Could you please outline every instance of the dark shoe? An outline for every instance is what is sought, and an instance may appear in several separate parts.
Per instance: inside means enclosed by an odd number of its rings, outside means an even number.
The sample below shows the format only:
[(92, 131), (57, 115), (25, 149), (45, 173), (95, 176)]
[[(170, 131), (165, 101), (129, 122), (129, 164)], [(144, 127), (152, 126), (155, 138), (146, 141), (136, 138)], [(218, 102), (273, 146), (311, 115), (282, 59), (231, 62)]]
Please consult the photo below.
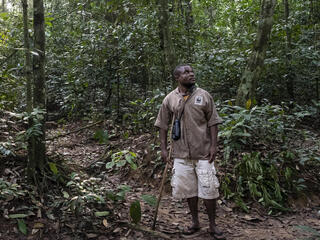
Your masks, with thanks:
[(186, 235), (191, 235), (199, 231), (200, 229), (200, 227), (188, 227), (187, 229), (183, 230), (183, 234)]

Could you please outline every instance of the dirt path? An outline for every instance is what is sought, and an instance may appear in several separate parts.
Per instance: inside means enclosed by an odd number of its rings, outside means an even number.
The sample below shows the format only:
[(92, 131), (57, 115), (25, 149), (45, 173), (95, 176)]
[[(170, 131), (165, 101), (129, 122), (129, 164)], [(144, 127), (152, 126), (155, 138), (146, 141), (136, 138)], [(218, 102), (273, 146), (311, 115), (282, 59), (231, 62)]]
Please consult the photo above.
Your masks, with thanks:
[[(291, 214), (275, 216), (264, 216), (259, 214), (254, 210), (249, 214), (243, 213), (228, 207), (233, 203), (219, 201), (217, 222), (227, 239), (235, 239), (242, 240), (254, 239), (261, 240), (266, 239), (270, 240), (287, 239), (307, 239), (313, 235), (308, 232), (302, 230), (297, 226), (308, 226), (320, 231), (320, 219), (317, 215), (316, 209), (306, 208)], [(159, 211), (156, 230), (165, 233), (173, 239), (212, 239), (208, 233), (208, 218), (205, 212), (202, 201), (199, 202), (201, 231), (193, 235), (187, 236), (181, 234), (182, 230), (187, 227), (191, 220), (186, 201), (173, 199), (170, 194), (166, 194), (162, 199)], [(141, 199), (141, 194), (156, 194), (156, 189), (152, 189), (148, 191), (142, 186), (132, 185), (133, 189), (127, 197), (128, 201), (133, 201), (137, 199)], [(149, 206), (141, 201), (143, 213), (142, 223), (148, 227), (152, 227), (153, 217), (153, 209)], [(139, 236), (134, 232), (129, 235), (127, 239), (134, 239)], [(124, 209), (123, 216), (128, 217)]]
[[(235, 208), (233, 202), (223, 201), (220, 200), (217, 212), (217, 223), (224, 232), (227, 239), (235, 239), (239, 240), (258, 239), (276, 240), (281, 239), (317, 239), (316, 237), (312, 238), (312, 234), (308, 231), (301, 230), (298, 226), (306, 226), (310, 227), (315, 231), (320, 232), (320, 217), (318, 213), (320, 204), (298, 210), (292, 213), (276, 216), (272, 216), (260, 214), (258, 210), (252, 209), (249, 215), (244, 213)], [(188, 210), (186, 201), (173, 200), (170, 194), (170, 188), (168, 183), (167, 185), (166, 192), (161, 202), (156, 230), (164, 233), (172, 239), (212, 239), (207, 232), (208, 230), (207, 224), (208, 220), (204, 210), (202, 201), (199, 202), (201, 231), (191, 236), (185, 236), (181, 234), (182, 229), (189, 225), (191, 219)], [(141, 195), (146, 194), (157, 196), (160, 179), (150, 179), (147, 177), (130, 177), (130, 174), (123, 177), (123, 174), (115, 172), (108, 172), (104, 184), (109, 185), (116, 185), (125, 184), (131, 187), (131, 191), (126, 195), (126, 202), (118, 215), (121, 223), (130, 221), (129, 212), (130, 203), (136, 200), (140, 201), (143, 213), (141, 225), (151, 228), (154, 212), (153, 208), (141, 200)], [(89, 170), (92, 163), (104, 153), (104, 147), (89, 139), (93, 136), (93, 131), (89, 129), (81, 133), (75, 134), (65, 137), (50, 145), (48, 149), (52, 153), (63, 155), (75, 169)], [(133, 230), (120, 224), (115, 229), (111, 229), (112, 235), (101, 235), (95, 239), (156, 239), (147, 233)], [(137, 139), (129, 139), (125, 142), (117, 144), (127, 149), (134, 149), (140, 153), (139, 157), (144, 159), (147, 158), (150, 141), (147, 137), (141, 136)], [(91, 170), (87, 174), (93, 174)], [(77, 125), (70, 127), (73, 128), (77, 127)], [(160, 172), (157, 176), (162, 176)], [(58, 131), (54, 130), (52, 134)]]

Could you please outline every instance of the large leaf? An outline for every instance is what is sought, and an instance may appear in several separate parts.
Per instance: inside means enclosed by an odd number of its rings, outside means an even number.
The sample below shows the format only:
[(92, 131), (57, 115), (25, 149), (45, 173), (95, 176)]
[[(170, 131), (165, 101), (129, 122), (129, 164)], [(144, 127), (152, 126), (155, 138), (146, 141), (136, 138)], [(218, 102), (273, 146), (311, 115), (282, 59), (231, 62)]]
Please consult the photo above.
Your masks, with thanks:
[(142, 195), (141, 197), (145, 202), (154, 207), (156, 206), (157, 200), (155, 196), (151, 195)]
[(23, 219), (18, 219), (18, 227), (21, 232), (25, 235), (27, 234), (27, 227)]
[(54, 175), (57, 175), (58, 174), (58, 170), (55, 163), (49, 162), (49, 165), (50, 169)]
[(94, 139), (98, 140), (100, 144), (106, 143), (104, 144), (108, 143), (109, 137), (107, 130), (104, 130), (104, 131), (101, 129), (100, 129), (96, 131), (94, 135)]
[(101, 212), (95, 212), (95, 216), (98, 217), (108, 216), (110, 213), (107, 211), (103, 211)]
[(9, 218), (15, 219), (16, 218), (25, 218), (29, 216), (26, 214), (12, 214), (8, 216), (10, 217)]
[(126, 163), (128, 161), (124, 160), (121, 160), (117, 162), (116, 165), (118, 167), (123, 167)]
[(112, 167), (116, 164), (115, 163), (114, 161), (110, 161), (112, 162), (108, 162), (106, 165), (106, 168), (109, 169), (114, 168)]
[(137, 201), (133, 202), (130, 207), (130, 216), (132, 220), (133, 223), (138, 224), (140, 222), (141, 218), (141, 208), (140, 203), (137, 199)]

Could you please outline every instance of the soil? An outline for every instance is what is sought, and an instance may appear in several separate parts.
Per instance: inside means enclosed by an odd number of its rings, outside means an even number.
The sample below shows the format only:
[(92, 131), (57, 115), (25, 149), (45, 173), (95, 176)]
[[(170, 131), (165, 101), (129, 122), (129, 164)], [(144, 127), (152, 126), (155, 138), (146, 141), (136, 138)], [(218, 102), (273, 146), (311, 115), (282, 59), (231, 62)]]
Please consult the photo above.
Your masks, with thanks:
[[(65, 172), (79, 172), (82, 178), (98, 177), (102, 178), (99, 186), (112, 189), (124, 184), (132, 188), (126, 195), (124, 201), (108, 202), (98, 210), (108, 209), (111, 213), (110, 217), (94, 218), (88, 208), (80, 214), (69, 214), (65, 216), (60, 216), (65, 203), (60, 199), (53, 200), (48, 197), (43, 199), (40, 213), (30, 207), (36, 203), (29, 197), (9, 199), (5, 201), (0, 199), (0, 203), (2, 207), (0, 219), (0, 239), (6, 240), (17, 239), (109, 239), (163, 239), (157, 234), (153, 234), (150, 230), (153, 222), (154, 208), (142, 200), (142, 195), (150, 195), (157, 196), (162, 174), (163, 164), (159, 164), (156, 152), (155, 137), (150, 134), (143, 134), (122, 140), (116, 137), (107, 144), (99, 144), (93, 137), (95, 131), (91, 128), (47, 142), (47, 154), (53, 159), (63, 159), (63, 165), (70, 169)], [(232, 201), (221, 198), (218, 200), (217, 219), (217, 225), (224, 232), (226, 239), (235, 239), (239, 240), (258, 239), (274, 240), (283, 239), (320, 239), (320, 194), (311, 194), (301, 198), (291, 199), (291, 212), (268, 215), (260, 205), (252, 204), (249, 213), (242, 212)], [(208, 219), (201, 199), (199, 205), (201, 230), (193, 235), (187, 236), (182, 234), (182, 230), (190, 225), (191, 217), (185, 200), (176, 200), (171, 197), (169, 180), (167, 180), (164, 194), (161, 201), (155, 233), (160, 233), (169, 239), (213, 239), (208, 233)], [(139, 168), (134, 171), (127, 167), (119, 170), (105, 170), (105, 163), (111, 160), (107, 152), (112, 149), (125, 149), (137, 153), (137, 161)], [(2, 159), (1, 176), (11, 182), (23, 182), (24, 161), (15, 162), (7, 159)], [(18, 229), (17, 220), (8, 218), (8, 214), (16, 213), (18, 208), (24, 205), (28, 206), (35, 214), (25, 219), (28, 230), (27, 235), (23, 235)], [(130, 204), (136, 200), (140, 200), (142, 215), (140, 224), (145, 230), (137, 230), (132, 226), (129, 214)], [(76, 129), (85, 123), (79, 122), (48, 130), (47, 137)], [(51, 205), (47, 204), (47, 200), (54, 203), (59, 201), (62, 203), (60, 212)], [(51, 189), (50, 196), (61, 194), (63, 190), (59, 184), (57, 192)], [(49, 209), (54, 209), (51, 215), (45, 214)], [(108, 123), (106, 124), (99, 127), (108, 128)], [(32, 191), (31, 187), (28, 191)]]

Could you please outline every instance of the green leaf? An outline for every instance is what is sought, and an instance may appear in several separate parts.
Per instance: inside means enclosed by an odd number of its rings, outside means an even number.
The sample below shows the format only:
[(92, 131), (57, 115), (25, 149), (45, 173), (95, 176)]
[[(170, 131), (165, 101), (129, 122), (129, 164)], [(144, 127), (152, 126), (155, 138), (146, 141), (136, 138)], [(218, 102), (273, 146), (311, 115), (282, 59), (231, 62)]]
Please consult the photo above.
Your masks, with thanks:
[(136, 153), (132, 152), (128, 152), (135, 158), (137, 157)]
[(123, 191), (128, 192), (131, 190), (131, 187), (127, 185), (121, 185), (117, 188), (120, 189)]
[(135, 158), (131, 155), (127, 154), (125, 157), (125, 158), (128, 163), (132, 163), (132, 160)]
[(137, 201), (133, 202), (130, 207), (130, 216), (132, 220), (133, 223), (138, 224), (140, 222), (141, 218), (141, 208), (140, 203), (137, 199)]
[(94, 137), (94, 139), (99, 141), (100, 144), (107, 143), (108, 143), (109, 137), (107, 130), (104, 130), (104, 131), (101, 129), (100, 129), (96, 131), (93, 137)]
[(51, 171), (52, 171), (54, 175), (57, 175), (59, 171), (58, 170), (55, 163), (49, 162), (49, 166)]
[(114, 161), (110, 161), (112, 162), (108, 162), (106, 165), (106, 168), (109, 169), (114, 168), (112, 167), (116, 164), (115, 163)]
[(246, 109), (250, 109), (252, 103), (251, 99), (248, 99), (246, 103)]
[(131, 169), (136, 170), (138, 168), (136, 164), (134, 163), (130, 163), (130, 165)]
[(101, 212), (95, 212), (95, 216), (98, 217), (108, 216), (110, 213), (107, 211), (103, 211)]
[(128, 161), (124, 160), (120, 160), (122, 161), (118, 161), (116, 164), (117, 167), (123, 167), (126, 163)]
[(156, 206), (157, 200), (155, 196), (151, 195), (142, 195), (141, 197), (145, 202), (154, 207)]
[(20, 231), (21, 232), (25, 235), (27, 235), (27, 227), (23, 219), (17, 219), (18, 223), (18, 227)]
[(320, 232), (319, 232), (312, 228), (308, 226), (300, 225), (298, 225), (297, 228), (299, 228), (304, 231), (311, 233), (316, 236), (320, 237)]
[(117, 199), (117, 196), (114, 192), (110, 191), (109, 190), (106, 194), (106, 197), (111, 200), (114, 201), (118, 200)]
[(7, 217), (14, 219), (17, 218), (25, 218), (29, 216), (25, 214), (12, 214)]
[(68, 199), (69, 198), (69, 194), (65, 191), (61, 192), (63, 193), (64, 198)]

